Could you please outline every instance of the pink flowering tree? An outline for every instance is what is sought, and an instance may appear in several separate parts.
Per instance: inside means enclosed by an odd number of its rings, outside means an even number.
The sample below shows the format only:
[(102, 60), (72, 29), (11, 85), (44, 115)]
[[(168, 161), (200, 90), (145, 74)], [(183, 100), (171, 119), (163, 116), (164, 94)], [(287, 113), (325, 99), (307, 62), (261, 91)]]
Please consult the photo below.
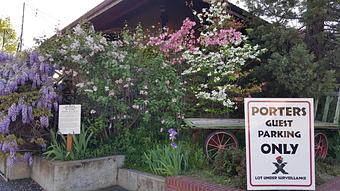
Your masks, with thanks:
[(0, 154), (7, 158), (8, 165), (11, 165), (21, 157), (31, 163), (32, 162), (31, 151), (45, 149), (46, 145), (45, 141), (46, 135), (49, 131), (50, 124), (49, 120), (52, 116), (53, 111), (57, 111), (58, 107), (58, 97), (55, 91), (52, 75), (54, 74), (55, 67), (45, 60), (44, 58), (33, 52), (24, 59), (5, 54), (0, 52), (0, 140)]
[(196, 24), (195, 22), (187, 18), (183, 22), (183, 24), (179, 30), (174, 32), (175, 33), (169, 33), (169, 31), (165, 32), (161, 34), (157, 37), (150, 37), (150, 39), (148, 43), (147, 41), (147, 45), (155, 46), (159, 46), (159, 48), (165, 55), (168, 59), (171, 65), (172, 64), (182, 63), (184, 60), (182, 56), (181, 56), (183, 52), (188, 50), (193, 52), (197, 48), (196, 45), (196, 38), (194, 34), (195, 31), (193, 30)]
[(255, 46), (249, 44), (246, 37), (231, 26), (235, 26), (231, 16), (227, 14), (226, 10), (227, 4), (213, 0), (209, 9), (203, 9), (201, 13), (194, 12), (199, 21), (199, 24), (187, 18), (183, 21), (183, 25), (179, 30), (172, 33), (166, 32), (159, 35), (160, 36), (150, 38), (148, 44), (152, 46), (157, 46), (164, 52), (170, 63), (176, 65), (184, 80), (187, 96), (192, 105), (188, 107), (193, 111), (201, 111), (205, 113), (223, 114), (235, 108), (235, 101), (239, 100), (240, 96), (245, 96), (250, 93), (255, 92), (260, 90), (260, 86), (252, 84), (247, 87), (241, 87), (237, 84), (246, 74), (243, 70), (247, 63), (258, 60), (256, 57), (264, 51)]

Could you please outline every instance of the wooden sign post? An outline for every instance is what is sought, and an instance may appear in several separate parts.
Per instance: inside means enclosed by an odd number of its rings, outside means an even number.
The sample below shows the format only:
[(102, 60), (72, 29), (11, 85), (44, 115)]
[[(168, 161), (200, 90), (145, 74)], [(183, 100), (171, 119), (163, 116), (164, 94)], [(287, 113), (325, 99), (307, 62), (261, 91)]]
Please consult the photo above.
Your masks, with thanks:
[(70, 152), (72, 151), (73, 139), (72, 134), (67, 134), (67, 151)]
[(67, 151), (70, 152), (72, 151), (73, 142), (73, 138), (72, 135), (75, 134), (80, 134), (81, 116), (81, 105), (60, 105), (59, 108), (59, 132), (62, 134), (67, 134)]

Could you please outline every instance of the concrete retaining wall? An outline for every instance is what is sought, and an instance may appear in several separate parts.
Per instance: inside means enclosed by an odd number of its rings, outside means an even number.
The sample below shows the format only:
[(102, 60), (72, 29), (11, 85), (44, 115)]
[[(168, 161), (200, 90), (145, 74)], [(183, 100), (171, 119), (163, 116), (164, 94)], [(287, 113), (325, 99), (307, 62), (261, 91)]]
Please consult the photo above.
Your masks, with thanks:
[(27, 161), (20, 160), (16, 161), (12, 167), (8, 166), (5, 158), (0, 158), (0, 170), (3, 175), (9, 180), (14, 180), (19, 179), (30, 178), (31, 176), (31, 168), (28, 164)]
[(134, 170), (126, 169), (119, 169), (118, 174), (118, 179), (117, 184), (122, 187), (130, 191), (164, 191), (165, 189), (165, 178), (163, 177), (150, 174)]
[(113, 156), (91, 159), (86, 160), (70, 161), (51, 161), (38, 157), (34, 157), (32, 169), (32, 173), (31, 178), (35, 181), (47, 191), (89, 191), (112, 186), (117, 184), (117, 180), (118, 168), (122, 167), (125, 156), (119, 155), (117, 156)]
[(130, 191), (165, 191), (165, 178), (151, 174), (129, 169), (120, 169), (123, 165), (125, 156), (121, 155), (113, 156), (92, 159), (73, 161), (50, 161), (34, 155), (33, 164), (30, 168), (25, 161), (18, 161), (12, 168), (6, 167), (6, 160), (0, 158), (0, 171), (10, 180), (25, 178), (31, 178), (47, 191), (89, 191), (118, 185)]

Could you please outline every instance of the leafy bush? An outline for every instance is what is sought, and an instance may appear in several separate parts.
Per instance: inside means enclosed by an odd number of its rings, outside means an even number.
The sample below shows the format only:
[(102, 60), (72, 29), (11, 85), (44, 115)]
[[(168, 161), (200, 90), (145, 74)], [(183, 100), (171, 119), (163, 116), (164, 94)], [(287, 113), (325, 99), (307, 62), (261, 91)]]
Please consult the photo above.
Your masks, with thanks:
[(189, 156), (188, 168), (191, 170), (198, 170), (204, 168), (208, 165), (208, 159), (206, 155), (203, 150), (201, 145), (197, 144), (190, 143), (190, 141), (185, 141), (187, 142), (180, 141), (179, 144), (185, 152), (187, 152)]
[[(116, 142), (118, 147), (117, 150), (121, 152), (126, 154), (126, 156), (124, 164), (127, 168), (131, 168), (140, 170), (145, 171), (150, 171), (147, 164), (145, 162), (143, 157), (145, 152), (150, 149), (155, 147), (155, 145), (160, 145), (165, 138), (158, 135), (152, 134), (151, 132), (147, 131), (147, 129), (142, 127), (142, 128), (135, 129), (128, 131), (127, 130), (122, 133), (119, 134)], [(124, 148), (125, 150), (121, 149)]]
[(340, 133), (338, 130), (338, 132), (331, 135), (332, 134), (327, 134), (328, 140), (328, 154), (325, 159), (324, 162), (326, 162), (332, 165), (336, 164), (340, 164)]
[(157, 146), (155, 149), (152, 149), (144, 153), (145, 159), (146, 164), (148, 165), (150, 170), (154, 173), (158, 175), (170, 176), (174, 176), (179, 175), (185, 172), (188, 168), (189, 155), (188, 154), (185, 150), (180, 147), (174, 148), (170, 146), (166, 145), (162, 147)]
[(236, 185), (242, 188), (246, 185), (246, 160), (245, 151), (240, 149), (228, 149), (218, 154), (213, 162), (213, 170), (216, 175), (224, 176), (228, 177), (233, 178), (235, 179)]
[[(88, 23), (84, 23), (67, 32), (65, 36), (56, 36), (42, 44), (40, 51), (54, 60), (64, 67), (63, 74), (69, 73), (73, 81), (76, 85), (76, 102), (82, 104), (83, 115), (88, 127), (91, 126), (91, 131), (96, 133), (96, 138), (103, 141), (113, 134), (117, 134), (121, 127), (130, 129), (140, 127), (146, 128), (149, 132), (157, 133), (161, 127), (166, 129), (179, 126), (179, 120), (182, 116), (181, 113), (183, 105), (181, 101), (183, 94), (181, 80), (176, 71), (166, 60), (163, 54), (155, 48), (142, 44), (141, 40), (137, 39), (137, 35), (144, 37), (143, 31), (139, 28), (136, 32), (123, 31), (120, 40), (113, 42), (107, 42), (103, 35), (94, 31)], [(49, 47), (54, 43), (60, 46), (59, 49), (55, 46)], [(62, 47), (73, 47), (70, 49), (66, 49)]]

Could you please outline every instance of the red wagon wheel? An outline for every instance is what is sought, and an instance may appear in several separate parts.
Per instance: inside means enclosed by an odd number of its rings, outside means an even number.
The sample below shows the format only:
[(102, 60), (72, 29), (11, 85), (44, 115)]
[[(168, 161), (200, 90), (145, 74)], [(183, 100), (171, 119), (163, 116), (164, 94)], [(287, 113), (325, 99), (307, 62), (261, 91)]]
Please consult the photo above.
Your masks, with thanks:
[(315, 157), (318, 159), (324, 159), (326, 156), (328, 152), (328, 143), (326, 135), (323, 133), (319, 133), (321, 132), (317, 133), (316, 133), (314, 137), (315, 147)]
[(206, 139), (205, 143), (205, 147), (204, 149), (206, 154), (209, 159), (209, 160), (213, 160), (218, 153), (223, 151), (231, 147), (236, 148), (238, 148), (238, 142), (236, 137), (231, 133), (230, 133), (223, 131), (215, 131), (211, 133), (210, 133)]

